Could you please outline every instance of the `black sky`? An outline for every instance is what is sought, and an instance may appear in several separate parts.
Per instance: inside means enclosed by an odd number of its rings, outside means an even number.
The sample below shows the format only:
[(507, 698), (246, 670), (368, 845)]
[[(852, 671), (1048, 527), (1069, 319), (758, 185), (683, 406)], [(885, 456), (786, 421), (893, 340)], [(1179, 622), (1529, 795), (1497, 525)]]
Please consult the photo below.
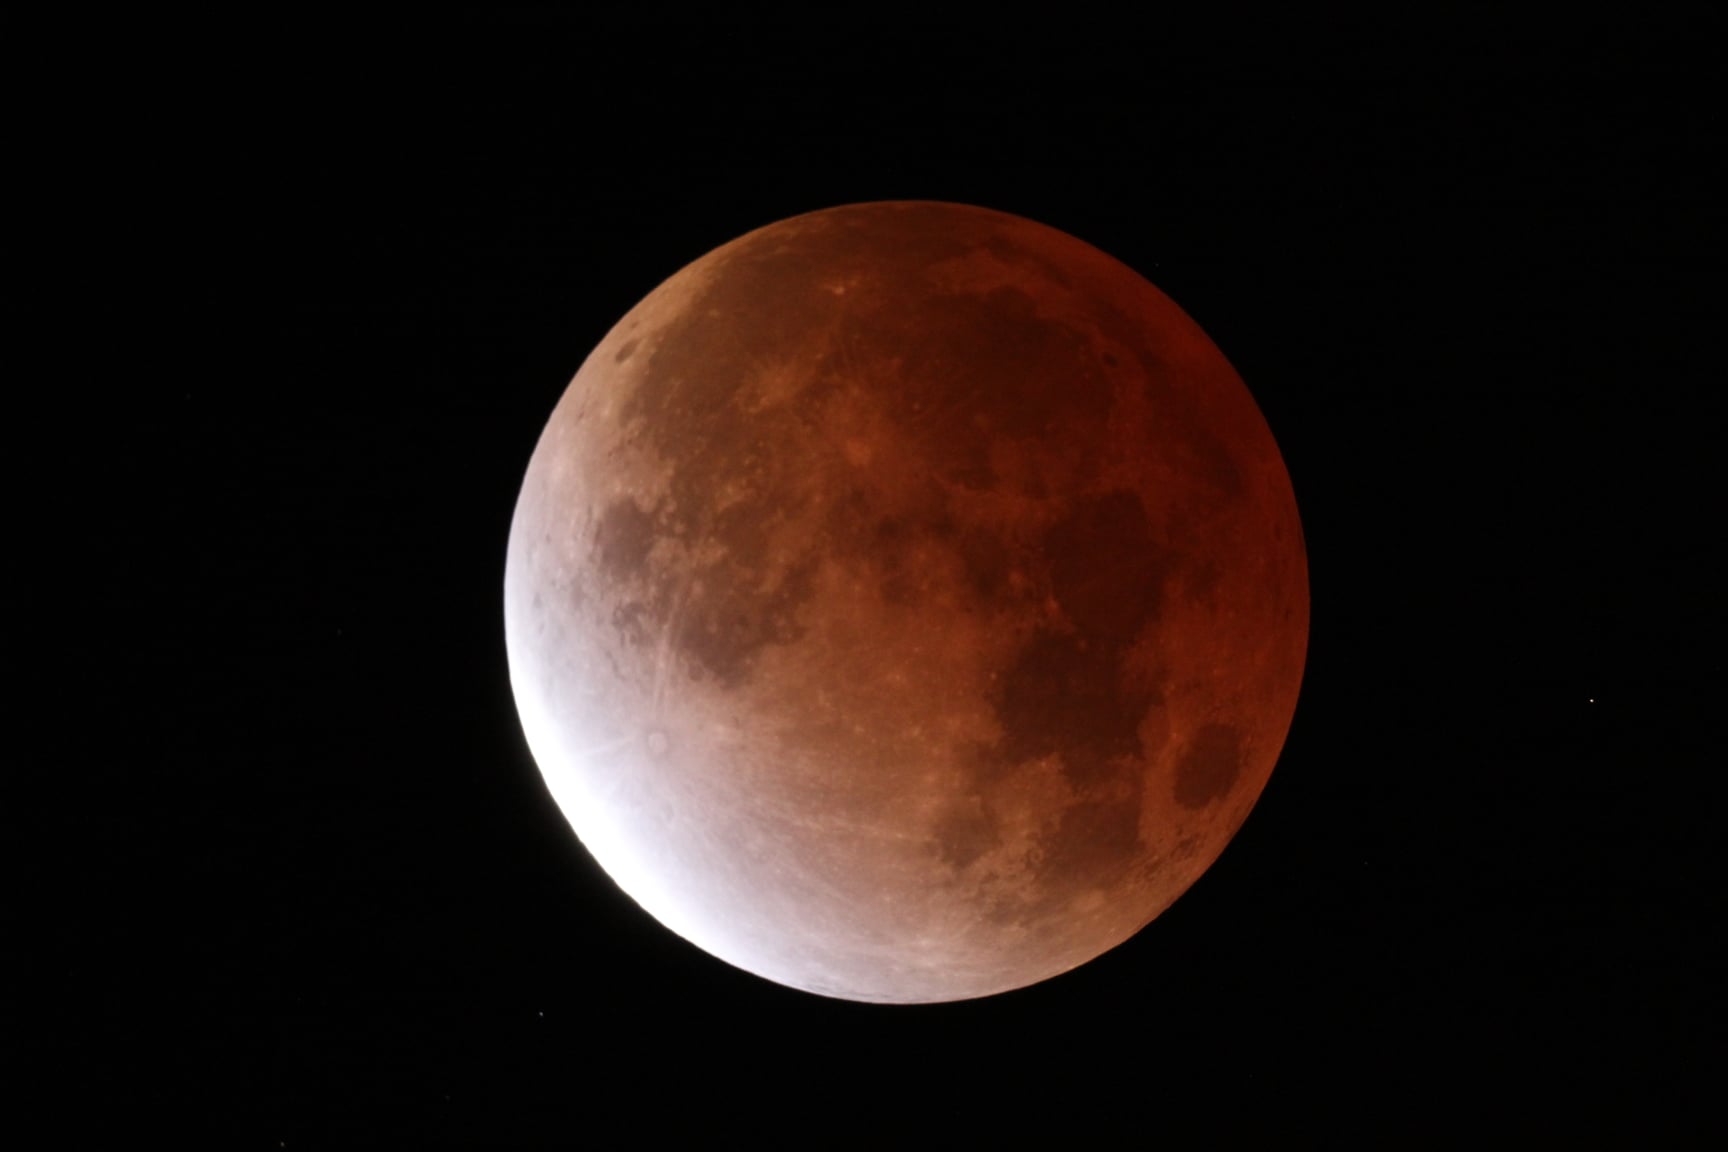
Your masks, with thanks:
[[(1054, 1144), (1398, 1145), (1513, 1136), (1688, 1144), (1720, 1131), (1723, 903), (1714, 873), (1720, 836), (1721, 551), (1720, 116), (1709, 109), (1700, 28), (1495, 22), (1225, 25), (1161, 18), (972, 23), (909, 10), (860, 23), (789, 5), (749, 19), (581, 18), (539, 10), (394, 27), (289, 20), (106, 30), (86, 69), (66, 235), (89, 243), (62, 401), (70, 448), (38, 471), (52, 611), (76, 622), (33, 667), (54, 739), (37, 764), (58, 797), (25, 820), (55, 848), (19, 874), (44, 927), (26, 931), (21, 1053), (71, 1145), (88, 1124), (219, 1137), (227, 1147), (723, 1143), (985, 1144), (1030, 1133)], [(648, 289), (724, 240), (796, 212), (874, 198), (956, 199), (1022, 214), (1074, 233), (1143, 272), (1201, 323), (1241, 372), (1282, 445), (1304, 517), (1314, 599), (1309, 672), (1284, 756), (1257, 810), (1215, 868), (1128, 945), (1052, 983), (984, 1001), (914, 1009), (841, 1004), (778, 988), (708, 958), (642, 914), (590, 861), (547, 796), (520, 734), (506, 676), (500, 608), (504, 545), (517, 484), (546, 416), (589, 349)]]

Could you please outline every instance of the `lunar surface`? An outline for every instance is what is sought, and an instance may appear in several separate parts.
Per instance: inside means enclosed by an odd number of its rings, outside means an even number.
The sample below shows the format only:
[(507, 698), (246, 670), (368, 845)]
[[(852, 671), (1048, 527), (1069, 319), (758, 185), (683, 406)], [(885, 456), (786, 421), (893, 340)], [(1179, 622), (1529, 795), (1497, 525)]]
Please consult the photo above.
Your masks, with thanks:
[(1306, 558), (1292, 486), (1272, 435), (1241, 379), (1196, 324), (1136, 272), (1075, 238), (1019, 217), (948, 203), (859, 204), (796, 217), (752, 232), (684, 267), (625, 316), (588, 357), (554, 411), (527, 468), (509, 539), (504, 596), (510, 675), (528, 742), (554, 798), (593, 857), (646, 912), (714, 956), (773, 981), (822, 995), (877, 1002), (955, 1001), (1025, 986), (1074, 968), (1127, 939), (1174, 902), (1219, 855), (1267, 783), (1294, 713), (1309, 631)]

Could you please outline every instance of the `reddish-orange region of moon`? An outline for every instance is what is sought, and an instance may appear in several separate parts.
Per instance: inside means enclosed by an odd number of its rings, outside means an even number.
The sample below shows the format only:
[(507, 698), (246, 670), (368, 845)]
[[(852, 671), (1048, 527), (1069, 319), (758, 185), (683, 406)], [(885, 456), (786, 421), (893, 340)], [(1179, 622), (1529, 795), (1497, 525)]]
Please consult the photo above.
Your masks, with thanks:
[(899, 202), (841, 207), (772, 224), (707, 254), (651, 292), (593, 350), (554, 411), (528, 466), (511, 530), (504, 589), (512, 684), (529, 744), (554, 797), (593, 856), (648, 913), (712, 954), (766, 978), (828, 996), (893, 1003), (964, 999), (1028, 985), (1075, 967), (1131, 936), (1179, 896), (1221, 852), (1260, 794), (1289, 730), (1309, 629), (1306, 560), (1293, 491), (1273, 437), (1242, 381), (1197, 325), (1138, 274), (1075, 238), (1015, 216), (954, 204)]

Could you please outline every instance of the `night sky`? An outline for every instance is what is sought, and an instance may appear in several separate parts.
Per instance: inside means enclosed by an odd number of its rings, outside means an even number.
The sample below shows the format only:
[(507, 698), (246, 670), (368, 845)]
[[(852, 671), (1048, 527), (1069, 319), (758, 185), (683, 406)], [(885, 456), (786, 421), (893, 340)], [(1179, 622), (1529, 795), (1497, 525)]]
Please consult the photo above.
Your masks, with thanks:
[[(82, 110), (80, 201), (94, 242), (62, 401), (73, 449), (39, 471), (47, 650), (29, 672), (53, 738), (31, 764), (56, 796), (22, 821), (52, 847), (16, 874), (42, 926), (22, 932), (20, 1080), (74, 1146), (96, 1127), (247, 1147), (727, 1144), (978, 1146), (1019, 1138), (1053, 1146), (1390, 1145), (1560, 1138), (1662, 1146), (1720, 1137), (1723, 1058), (1722, 717), (1720, 199), (1706, 188), (1723, 155), (1697, 28), (1449, 24), (1250, 28), (1177, 21), (941, 22), (912, 9), (854, 26), (800, 4), (733, 21), (502, 15), (404, 28), (288, 21), (112, 30)], [(1241, 373), (1282, 447), (1304, 520), (1313, 597), (1308, 673), (1284, 754), (1256, 810), (1218, 863), (1169, 911), (1120, 949), (1047, 984), (971, 1003), (895, 1009), (823, 1000), (730, 969), (661, 928), (610, 883), (567, 829), (525, 747), (507, 679), (501, 611), (505, 540), (520, 477), (549, 412), (592, 345), (656, 283), (720, 243), (795, 212), (889, 197), (975, 202), (1063, 228), (1138, 269), (1198, 320)]]

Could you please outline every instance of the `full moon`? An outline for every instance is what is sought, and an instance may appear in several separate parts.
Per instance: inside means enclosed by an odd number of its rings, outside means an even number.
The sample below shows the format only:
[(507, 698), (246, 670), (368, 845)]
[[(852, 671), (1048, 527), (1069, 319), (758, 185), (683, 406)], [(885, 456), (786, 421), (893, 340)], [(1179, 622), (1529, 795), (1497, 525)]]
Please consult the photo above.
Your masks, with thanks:
[(760, 228), (699, 258), (649, 293), (594, 348), (555, 408), (527, 466), (509, 536), (504, 595), (510, 677), (528, 744), (553, 797), (594, 859), (648, 914), (710, 954), (769, 980), (830, 997), (899, 1004), (961, 1000), (1027, 986), (1081, 965), (1132, 936), (1176, 900), (1219, 855), (1262, 793), (1288, 732), (1304, 666), (1309, 616), (1305, 547), (1290, 479), (1270, 430), (1238, 374), (1192, 319), (1132, 269), (1064, 232), (994, 210), (936, 202), (882, 202), (817, 211)]

